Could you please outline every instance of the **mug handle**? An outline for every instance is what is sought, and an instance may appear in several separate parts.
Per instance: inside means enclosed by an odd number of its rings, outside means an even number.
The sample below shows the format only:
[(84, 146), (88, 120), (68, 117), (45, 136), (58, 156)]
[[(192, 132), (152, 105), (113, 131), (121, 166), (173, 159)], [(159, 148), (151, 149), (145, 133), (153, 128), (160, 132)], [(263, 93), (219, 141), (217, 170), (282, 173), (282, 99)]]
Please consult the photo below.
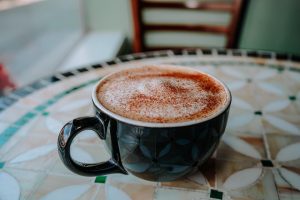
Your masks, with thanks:
[(62, 129), (59, 134), (58, 139), (58, 152), (61, 159), (67, 168), (73, 172), (80, 175), (87, 176), (96, 176), (109, 174), (113, 173), (117, 173), (128, 174), (122, 165), (116, 134), (115, 130), (111, 131), (112, 158), (107, 161), (103, 162), (90, 164), (77, 161), (73, 160), (70, 154), (70, 149), (73, 139), (81, 132), (85, 130), (92, 130), (96, 132), (100, 139), (105, 139), (106, 134), (105, 133), (105, 129), (104, 122), (100, 118), (96, 117), (80, 117), (82, 118), (77, 118), (67, 123)]

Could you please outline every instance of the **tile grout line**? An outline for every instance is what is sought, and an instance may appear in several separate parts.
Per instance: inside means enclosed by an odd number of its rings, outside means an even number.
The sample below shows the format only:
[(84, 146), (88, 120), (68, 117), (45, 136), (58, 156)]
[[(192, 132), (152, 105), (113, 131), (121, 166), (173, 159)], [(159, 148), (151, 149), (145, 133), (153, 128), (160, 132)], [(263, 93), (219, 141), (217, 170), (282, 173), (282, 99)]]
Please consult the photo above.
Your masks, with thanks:
[[(259, 119), (261, 119), (262, 131), (263, 140), (266, 151), (267, 157), (268, 160), (272, 161), (271, 154), (270, 152), (270, 148), (267, 138), (267, 134), (264, 126), (262, 122), (262, 117)], [(271, 174), (273, 178), (273, 182), (275, 186), (276, 193), (278, 197), (278, 200), (280, 199), (279, 194), (278, 188), (276, 182), (275, 178), (275, 174), (274, 174), (273, 170), (278, 170), (274, 167), (276, 166), (274, 166), (271, 169)], [(272, 162), (273, 164), (274, 165), (274, 163)]]
[[(271, 156), (270, 149), (267, 138), (267, 136), (263, 123), (262, 124), (262, 135), (265, 148), (267, 156), (267, 159), (272, 160)], [(262, 119), (261, 117), (261, 121), (262, 123)]]

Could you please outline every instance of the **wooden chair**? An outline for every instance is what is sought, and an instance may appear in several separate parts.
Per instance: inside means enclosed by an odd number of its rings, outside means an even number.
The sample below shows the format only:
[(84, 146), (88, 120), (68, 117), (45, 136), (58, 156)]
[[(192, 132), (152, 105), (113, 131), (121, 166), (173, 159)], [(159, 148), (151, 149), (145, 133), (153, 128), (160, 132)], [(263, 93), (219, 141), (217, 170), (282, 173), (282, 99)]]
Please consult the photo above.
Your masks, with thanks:
[[(133, 48), (135, 52), (168, 49), (178, 49), (187, 48), (184, 46), (176, 46), (172, 45), (168, 46), (151, 46), (147, 45), (145, 34), (150, 33), (163, 31), (172, 32), (181, 32), (190, 33), (194, 32), (199, 33), (206, 33), (220, 35), (225, 35), (225, 45), (222, 47), (231, 48), (237, 48), (238, 38), (241, 22), (242, 15), (246, 5), (246, 0), (241, 0), (221, 1), (219, 0), (202, 2), (194, 0), (181, 1), (177, 2), (153, 0), (131, 0), (134, 29), (134, 35)], [(143, 12), (148, 9), (180, 10), (189, 11), (193, 11), (197, 10), (201, 11), (226, 12), (230, 14), (231, 18), (227, 25), (192, 24), (183, 24), (151, 23), (146, 23), (144, 17)], [(192, 48), (197, 48), (200, 46), (192, 46)], [(205, 47), (204, 45), (199, 47)]]

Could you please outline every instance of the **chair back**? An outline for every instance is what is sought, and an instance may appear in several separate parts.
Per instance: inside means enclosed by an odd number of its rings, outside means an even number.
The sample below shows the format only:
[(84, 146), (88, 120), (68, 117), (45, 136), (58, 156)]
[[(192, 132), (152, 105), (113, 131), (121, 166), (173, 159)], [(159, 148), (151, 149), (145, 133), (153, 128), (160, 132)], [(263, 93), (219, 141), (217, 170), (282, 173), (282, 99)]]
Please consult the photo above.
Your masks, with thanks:
[[(241, 25), (241, 10), (245, 8), (245, 0), (212, 0), (208, 1), (186, 0), (181, 1), (153, 0), (131, 0), (134, 29), (134, 35), (133, 48), (135, 52), (148, 51), (152, 50), (173, 49), (208, 47), (218, 47), (233, 48), (237, 47), (239, 29)], [(213, 19), (217, 19), (218, 17), (217, 23), (213, 23)]]

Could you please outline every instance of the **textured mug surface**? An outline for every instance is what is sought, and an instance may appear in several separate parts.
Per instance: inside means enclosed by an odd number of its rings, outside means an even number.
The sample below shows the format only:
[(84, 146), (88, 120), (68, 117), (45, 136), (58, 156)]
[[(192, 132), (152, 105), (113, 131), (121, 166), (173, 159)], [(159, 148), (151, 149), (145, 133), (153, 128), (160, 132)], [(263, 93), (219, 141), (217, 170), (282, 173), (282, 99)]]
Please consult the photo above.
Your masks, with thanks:
[(178, 127), (157, 128), (153, 127), (144, 127), (128, 124), (125, 123), (106, 116), (98, 110), (98, 116), (104, 119), (106, 130), (106, 143), (111, 151), (111, 134), (115, 134), (117, 135), (120, 154), (123, 166), (127, 171), (136, 176), (147, 180), (156, 181), (172, 181), (184, 176), (198, 169), (199, 165), (206, 161), (213, 153), (216, 148), (225, 129), (226, 124), (229, 111), (229, 106), (224, 112), (214, 118), (204, 122), (188, 126)]

